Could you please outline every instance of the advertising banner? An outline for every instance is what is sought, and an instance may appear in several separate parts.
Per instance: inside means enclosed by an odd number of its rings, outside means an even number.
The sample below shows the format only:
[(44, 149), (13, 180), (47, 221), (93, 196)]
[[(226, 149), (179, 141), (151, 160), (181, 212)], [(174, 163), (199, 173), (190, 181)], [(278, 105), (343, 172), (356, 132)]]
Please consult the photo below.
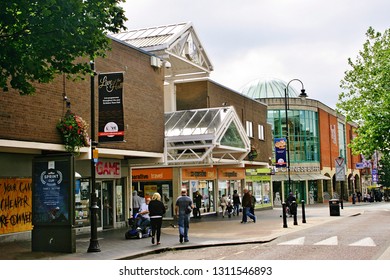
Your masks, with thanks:
[(274, 141), (275, 152), (276, 162), (276, 167), (279, 168), (283, 168), (287, 167), (286, 158), (287, 151), (286, 147), (287, 145), (286, 138), (275, 138)]
[(74, 174), (72, 174), (73, 166), (73, 156), (59, 156), (57, 157), (39, 157), (34, 159), (33, 166), (33, 176), (32, 180), (33, 192), (33, 199), (32, 203), (33, 207), (33, 225), (71, 225), (73, 221), (73, 214), (72, 206), (74, 189), (73, 182)]
[(124, 141), (124, 128), (123, 105), (123, 73), (102, 73), (98, 75), (99, 110), (98, 141), (101, 142), (111, 142)]
[(32, 210), (31, 203), (32, 199), (31, 184), (31, 178), (0, 178), (0, 235), (3, 234), (18, 232), (27, 231), (32, 229)]
[(336, 179), (336, 181), (345, 181), (345, 163), (344, 158), (340, 157), (339, 157), (335, 159)]

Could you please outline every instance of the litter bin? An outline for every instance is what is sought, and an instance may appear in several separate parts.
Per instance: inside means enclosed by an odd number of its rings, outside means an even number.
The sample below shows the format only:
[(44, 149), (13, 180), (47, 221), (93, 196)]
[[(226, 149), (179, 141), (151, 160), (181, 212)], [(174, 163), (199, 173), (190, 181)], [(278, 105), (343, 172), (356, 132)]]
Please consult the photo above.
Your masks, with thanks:
[(340, 209), (339, 200), (337, 199), (331, 199), (329, 202), (330, 216), (340, 216)]

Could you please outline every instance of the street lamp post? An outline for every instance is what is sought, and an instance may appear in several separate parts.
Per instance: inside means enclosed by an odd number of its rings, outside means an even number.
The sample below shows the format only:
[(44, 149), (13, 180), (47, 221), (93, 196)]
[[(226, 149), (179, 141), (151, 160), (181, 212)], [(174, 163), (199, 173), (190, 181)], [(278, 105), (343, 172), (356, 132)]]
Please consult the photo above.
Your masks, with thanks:
[(93, 61), (90, 62), (91, 69), (93, 72), (91, 78), (91, 82), (90, 86), (91, 92), (91, 134), (90, 138), (91, 154), (91, 194), (90, 196), (91, 200), (90, 213), (90, 217), (91, 235), (89, 247), (87, 252), (101, 252), (97, 236), (97, 212), (99, 208), (97, 204), (96, 189), (96, 171), (94, 155), (95, 145), (96, 145), (95, 141), (95, 79), (95, 70)]
[(285, 110), (286, 130), (286, 134), (287, 162), (288, 182), (288, 191), (291, 192), (291, 183), (290, 164), (290, 160), (289, 133), (288, 110), (289, 108), (289, 100), (288, 89), (291, 82), (296, 81), (300, 82), (302, 86), (301, 93), (299, 96), (302, 99), (304, 99), (308, 96), (305, 92), (304, 86), (302, 82), (298, 79), (291, 79), (293, 80), (289, 81), (285, 89)]

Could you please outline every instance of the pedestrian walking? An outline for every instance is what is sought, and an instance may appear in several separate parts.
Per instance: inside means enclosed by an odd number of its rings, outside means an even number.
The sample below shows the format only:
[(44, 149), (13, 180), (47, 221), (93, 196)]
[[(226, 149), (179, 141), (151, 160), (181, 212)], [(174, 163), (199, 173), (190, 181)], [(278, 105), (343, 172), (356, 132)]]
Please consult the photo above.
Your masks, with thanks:
[(247, 218), (248, 216), (252, 219), (255, 224), (256, 220), (256, 216), (254, 214), (250, 213), (250, 208), (252, 204), (251, 196), (248, 190), (248, 189), (245, 188), (243, 191), (244, 191), (244, 195), (242, 201), (243, 211), (243, 215), (241, 223), (247, 223)]
[(151, 241), (153, 245), (155, 242), (155, 237), (158, 246), (160, 243), (161, 231), (163, 215), (164, 215), (166, 211), (164, 203), (161, 200), (161, 196), (158, 192), (154, 193), (149, 204), (149, 213), (152, 232), (152, 237)]
[(202, 201), (202, 196), (199, 191), (196, 191), (194, 195), (194, 205), (195, 207), (193, 213), (194, 218), (200, 219), (201, 217), (201, 210), (200, 212)]
[(254, 211), (256, 203), (256, 200), (255, 195), (254, 197), (251, 191), (249, 191), (249, 192), (251, 199), (250, 213), (254, 215)]
[(224, 218), (228, 202), (226, 195), (227, 194), (223, 194), (221, 198), (220, 199), (220, 205), (222, 212), (222, 217)]
[[(297, 204), (296, 203), (296, 198), (291, 191), (289, 194), (289, 197), (287, 199), (287, 204), (289, 216), (292, 217), (295, 213)], [(294, 203), (295, 201), (295, 205)]]
[(187, 190), (183, 189), (181, 192), (181, 196), (177, 198), (175, 205), (175, 214), (178, 218), (178, 222), (179, 232), (180, 238), (179, 239), (180, 243), (185, 242), (189, 242), (188, 234), (189, 230), (190, 216), (191, 211), (188, 211), (189, 208), (193, 209), (193, 206), (191, 198), (187, 196)]
[(134, 215), (138, 213), (141, 206), (143, 202), (143, 201), (142, 197), (138, 196), (138, 195), (137, 191), (134, 190), (132, 194), (132, 199), (133, 215)]
[(239, 195), (237, 190), (234, 190), (233, 195), (233, 206), (234, 210), (233, 211), (233, 215), (235, 215), (239, 216), (239, 212), (241, 203)]

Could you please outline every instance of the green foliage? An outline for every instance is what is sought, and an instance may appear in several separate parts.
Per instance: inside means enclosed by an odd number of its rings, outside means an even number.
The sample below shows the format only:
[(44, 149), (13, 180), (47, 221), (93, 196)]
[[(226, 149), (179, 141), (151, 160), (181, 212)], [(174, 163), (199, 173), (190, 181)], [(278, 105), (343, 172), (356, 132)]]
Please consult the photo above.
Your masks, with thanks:
[[(0, 1), (0, 88), (6, 91), (11, 87), (18, 90), (22, 95), (34, 93), (35, 89), (32, 82), (49, 83), (58, 73), (65, 73), (79, 78), (91, 72), (89, 61), (98, 56), (103, 56), (109, 47), (109, 40), (106, 33), (116, 33), (125, 28), (123, 23), (127, 20), (124, 15), (124, 11), (119, 5), (123, 0), (12, 0), (12, 1)], [(82, 60), (78, 58), (87, 58)]]
[(348, 121), (353, 121), (358, 124), (357, 137), (352, 140), (351, 145), (354, 154), (362, 154), (369, 157), (373, 154), (375, 150), (382, 151), (390, 150), (390, 61), (390, 30), (387, 30), (382, 34), (370, 27), (366, 33), (367, 39), (363, 47), (355, 61), (348, 59), (348, 63), (352, 69), (345, 72), (345, 76), (340, 85), (344, 91), (339, 95), (339, 99), (337, 105), (337, 109), (346, 116)]
[(390, 153), (387, 153), (383, 154), (379, 162), (379, 167), (378, 171), (379, 179), (379, 184), (387, 187), (390, 187)]
[(69, 111), (67, 111), (65, 115), (57, 124), (57, 128), (63, 140), (65, 146), (65, 150), (71, 153), (75, 154), (79, 154), (80, 148), (82, 147), (89, 146), (89, 138), (87, 133), (88, 125), (81, 117)]

